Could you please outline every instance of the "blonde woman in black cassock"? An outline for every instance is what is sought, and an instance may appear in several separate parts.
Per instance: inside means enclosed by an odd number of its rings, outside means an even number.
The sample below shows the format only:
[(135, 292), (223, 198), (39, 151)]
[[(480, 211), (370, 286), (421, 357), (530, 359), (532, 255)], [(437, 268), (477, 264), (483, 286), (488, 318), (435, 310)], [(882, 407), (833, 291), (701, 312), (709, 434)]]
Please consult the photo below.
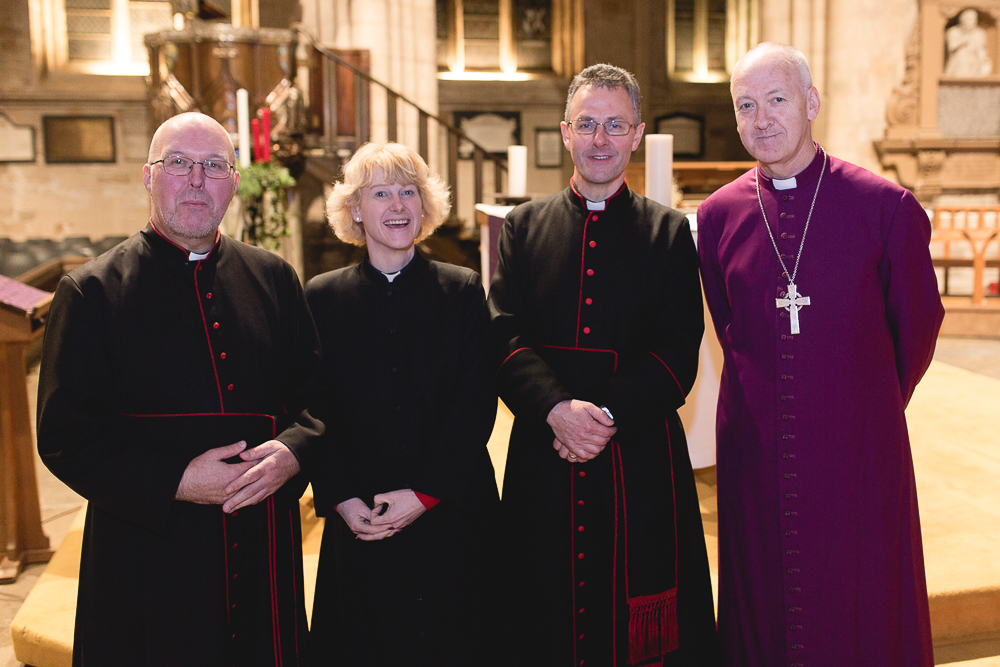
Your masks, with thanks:
[(313, 482), (317, 514), (328, 517), (322, 544), (311, 631), (312, 655), (317, 665), (397, 665), (438, 667), (489, 663), (497, 640), (490, 610), (495, 606), (492, 538), (500, 502), (487, 446), (498, 406), (484, 352), (489, 318), (480, 276), (469, 269), (425, 259), (414, 247), (441, 224), (449, 212), (447, 188), (415, 152), (400, 144), (366, 144), (351, 159), (328, 201), (330, 223), (341, 241), (367, 246), (362, 263), (323, 274), (309, 281), (305, 292), (322, 341), (324, 392), (316, 410), (328, 426), (324, 460)]

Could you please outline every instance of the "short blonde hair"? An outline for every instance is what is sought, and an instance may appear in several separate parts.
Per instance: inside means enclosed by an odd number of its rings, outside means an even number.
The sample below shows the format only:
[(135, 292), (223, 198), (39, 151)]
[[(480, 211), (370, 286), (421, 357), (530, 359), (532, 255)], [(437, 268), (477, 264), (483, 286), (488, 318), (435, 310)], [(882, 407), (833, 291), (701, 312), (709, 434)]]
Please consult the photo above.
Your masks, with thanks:
[(351, 209), (360, 206), (363, 189), (373, 184), (378, 170), (382, 170), (386, 183), (416, 186), (419, 192), (424, 216), (421, 221), (421, 229), (414, 243), (418, 243), (432, 234), (446, 219), (451, 209), (448, 187), (438, 175), (431, 173), (429, 167), (420, 155), (404, 144), (388, 143), (366, 143), (355, 153), (345, 167), (343, 180), (337, 183), (327, 202), (327, 214), (329, 222), (337, 237), (343, 242), (363, 246), (366, 241), (363, 223), (355, 221)]

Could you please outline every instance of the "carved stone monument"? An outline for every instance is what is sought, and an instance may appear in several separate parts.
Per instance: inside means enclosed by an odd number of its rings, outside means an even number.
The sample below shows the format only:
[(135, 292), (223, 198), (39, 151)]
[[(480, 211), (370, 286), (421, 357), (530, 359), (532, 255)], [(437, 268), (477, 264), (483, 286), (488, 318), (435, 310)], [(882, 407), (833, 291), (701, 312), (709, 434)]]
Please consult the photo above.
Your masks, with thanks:
[(888, 125), (884, 139), (875, 146), (884, 167), (895, 169), (902, 185), (912, 189), (923, 204), (930, 205), (941, 195), (974, 195), (1000, 201), (1000, 89), (1000, 0), (980, 0), (973, 5), (949, 0), (920, 0), (920, 19), (907, 47), (905, 76), (902, 85), (894, 91), (887, 110)]

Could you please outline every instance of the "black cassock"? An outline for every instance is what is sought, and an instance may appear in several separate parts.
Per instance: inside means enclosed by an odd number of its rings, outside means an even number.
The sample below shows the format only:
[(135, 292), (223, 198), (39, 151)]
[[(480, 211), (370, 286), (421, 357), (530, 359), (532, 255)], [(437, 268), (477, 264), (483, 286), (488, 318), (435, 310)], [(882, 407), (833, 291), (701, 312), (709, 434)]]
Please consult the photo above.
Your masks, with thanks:
[(307, 471), (323, 426), (303, 409), (318, 368), (320, 349), (296, 273), (275, 255), (221, 236), (206, 259), (190, 261), (187, 253), (149, 227), (61, 279), (47, 323), (39, 388), (38, 446), (41, 457), (53, 473), (88, 500), (74, 643), (74, 666), (304, 665), (306, 633), (298, 498), (304, 488), (304, 475), (297, 476), (266, 501), (226, 516), (218, 505), (200, 505), (173, 500), (189, 460), (207, 450), (246, 439), (249, 448), (275, 436), (291, 449)]
[[(711, 586), (698, 500), (682, 426), (676, 413), (694, 381), (704, 325), (697, 256), (687, 222), (681, 214), (635, 194), (624, 186), (595, 211), (573, 188), (517, 207), (509, 214), (500, 234), (498, 264), (488, 299), (493, 316), (490, 343), (500, 396), (515, 415), (504, 479), (503, 508), (509, 546), (510, 665), (714, 665), (718, 662)], [(569, 464), (552, 447), (554, 436), (544, 419), (556, 404), (571, 397), (609, 408), (619, 430), (599, 456), (588, 463)]]
[[(391, 282), (368, 262), (315, 277), (306, 286), (306, 296), (322, 340), (323, 397), (313, 409), (328, 425), (324, 460), (313, 480), (317, 514), (328, 517), (323, 538), (311, 630), (312, 647), (319, 664), (355, 667), (369, 665), (448, 666), (490, 664), (500, 638), (495, 633), (495, 547), (499, 499), (492, 464), (486, 447), (498, 408), (485, 353), (489, 318), (480, 277), (471, 270), (424, 259), (419, 253)], [(375, 494), (407, 488), (441, 500), (398, 534), (380, 541), (358, 541), (334, 508), (341, 502), (358, 496), (371, 507)]]

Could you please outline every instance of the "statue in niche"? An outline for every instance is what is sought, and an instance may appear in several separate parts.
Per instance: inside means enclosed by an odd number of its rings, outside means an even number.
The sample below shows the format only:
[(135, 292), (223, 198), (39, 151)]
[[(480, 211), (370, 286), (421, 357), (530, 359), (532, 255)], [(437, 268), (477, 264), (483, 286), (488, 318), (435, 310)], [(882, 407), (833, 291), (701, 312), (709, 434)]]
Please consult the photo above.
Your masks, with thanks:
[(978, 10), (968, 7), (959, 14), (958, 23), (945, 31), (945, 38), (947, 53), (944, 75), (950, 77), (983, 77), (992, 74), (993, 63), (988, 54), (986, 32), (978, 25), (979, 21)]

